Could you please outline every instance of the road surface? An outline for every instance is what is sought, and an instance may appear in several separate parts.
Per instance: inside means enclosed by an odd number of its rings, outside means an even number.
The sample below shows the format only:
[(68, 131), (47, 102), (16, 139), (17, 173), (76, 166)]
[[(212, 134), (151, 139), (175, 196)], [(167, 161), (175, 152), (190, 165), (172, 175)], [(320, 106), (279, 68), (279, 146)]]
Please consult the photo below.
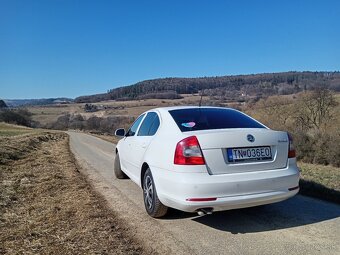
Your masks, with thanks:
[(141, 189), (130, 180), (118, 180), (113, 176), (114, 144), (102, 140), (92, 136), (76, 132), (67, 132), (70, 136), (70, 147), (83, 171), (92, 183), (94, 188), (103, 195), (112, 209), (133, 231), (135, 238), (142, 239), (150, 250), (162, 253), (183, 254), (283, 254), (340, 254), (340, 206), (326, 202), (299, 195), (283, 202), (265, 206), (220, 212), (200, 217), (196, 214), (186, 213), (171, 209), (170, 215), (163, 219), (153, 219), (145, 213)]

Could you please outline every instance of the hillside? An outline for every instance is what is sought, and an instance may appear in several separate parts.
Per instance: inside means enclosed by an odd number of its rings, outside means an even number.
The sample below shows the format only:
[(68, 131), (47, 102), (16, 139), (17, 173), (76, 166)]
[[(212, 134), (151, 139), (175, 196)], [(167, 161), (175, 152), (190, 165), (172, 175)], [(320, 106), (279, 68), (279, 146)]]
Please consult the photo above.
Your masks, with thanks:
[(61, 104), (65, 103), (69, 103), (73, 101), (73, 99), (67, 98), (46, 98), (42, 99), (4, 99), (3, 101), (10, 107), (27, 106), (42, 105)]
[(225, 100), (234, 100), (245, 96), (254, 97), (258, 97), (274, 95), (284, 95), (296, 93), (303, 90), (308, 90), (318, 86), (325, 86), (334, 91), (340, 91), (340, 72), (286, 72), (282, 73), (272, 73), (228, 76), (212, 77), (188, 78), (167, 78), (148, 80), (142, 81), (132, 85), (109, 90), (107, 93), (85, 96), (76, 97), (75, 102), (81, 103), (90, 102), (96, 102), (108, 100), (124, 100), (153, 98), (170, 99), (179, 98), (179, 94), (192, 94), (204, 90), (205, 94), (212, 96), (217, 96)]

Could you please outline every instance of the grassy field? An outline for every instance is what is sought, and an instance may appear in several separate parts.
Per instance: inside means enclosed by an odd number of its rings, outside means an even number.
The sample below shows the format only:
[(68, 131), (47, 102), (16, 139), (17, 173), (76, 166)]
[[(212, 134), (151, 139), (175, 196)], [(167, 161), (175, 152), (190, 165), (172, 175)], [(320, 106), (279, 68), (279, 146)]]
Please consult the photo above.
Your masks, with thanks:
[[(84, 118), (88, 118), (92, 116), (107, 117), (105, 116), (116, 115), (130, 116), (137, 117), (143, 112), (153, 108), (160, 107), (179, 105), (197, 105), (200, 99), (200, 95), (181, 95), (184, 97), (181, 99), (172, 100), (166, 99), (151, 99), (141, 100), (119, 101), (109, 101), (94, 103), (94, 105), (103, 106), (107, 108), (96, 112), (85, 112), (84, 103), (74, 104), (53, 105), (43, 106), (31, 106), (25, 107), (33, 114), (32, 119), (39, 122), (43, 125), (45, 125), (56, 121), (58, 117), (68, 113), (73, 114), (81, 114)], [(203, 97), (203, 103), (208, 100), (208, 97)]]
[(300, 184), (301, 188), (300, 193), (302, 194), (319, 198), (333, 202), (340, 203), (340, 169), (332, 166), (326, 166), (313, 164), (309, 164), (301, 162), (298, 163), (301, 173), (301, 179)]
[[(67, 135), (60, 132), (32, 132), (27, 129), (12, 126), (12, 130), (1, 137), (0, 142), (0, 254), (145, 254), (141, 244), (130, 237), (127, 227), (117, 220), (114, 214), (109, 210), (101, 197), (95, 193), (85, 179), (79, 172), (69, 148)], [(29, 131), (25, 133), (21, 130)], [(16, 131), (18, 135), (14, 135)]]
[(36, 130), (29, 128), (26, 127), (9, 124), (2, 122), (0, 122), (0, 137), (14, 136), (24, 134), (32, 133), (36, 132)]
[[(167, 99), (151, 99), (141, 100), (119, 101), (109, 101), (94, 103), (94, 105), (108, 107), (105, 109), (99, 110), (96, 112), (85, 112), (84, 105), (85, 103), (42, 106), (30, 106), (26, 108), (33, 113), (32, 120), (39, 121), (43, 125), (54, 122), (56, 121), (58, 117), (68, 113), (73, 114), (81, 114), (86, 119), (92, 116), (105, 117), (114, 115), (131, 116), (136, 117), (145, 111), (158, 107), (174, 106), (179, 105), (198, 105), (200, 99), (200, 95), (190, 95), (182, 94), (183, 99), (177, 99), (173, 100)], [(212, 102), (209, 97), (205, 96), (202, 99), (202, 105), (211, 105)], [(340, 93), (333, 95), (339, 104), (336, 111), (340, 113)], [(234, 106), (237, 102), (229, 102), (227, 105), (217, 101), (214, 103), (220, 103), (226, 106), (230, 105)], [(249, 113), (257, 117), (259, 117), (253, 111), (249, 110)], [(291, 98), (293, 95), (289, 95), (284, 97)], [(242, 107), (241, 103), (240, 107)]]

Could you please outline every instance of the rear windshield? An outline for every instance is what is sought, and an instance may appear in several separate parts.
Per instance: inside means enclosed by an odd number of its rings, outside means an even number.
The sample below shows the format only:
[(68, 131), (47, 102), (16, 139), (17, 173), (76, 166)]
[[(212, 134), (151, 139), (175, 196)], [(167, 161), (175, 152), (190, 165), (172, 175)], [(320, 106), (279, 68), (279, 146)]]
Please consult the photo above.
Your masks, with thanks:
[(190, 109), (185, 109), (173, 110), (169, 111), (169, 112), (182, 132), (201, 130), (217, 129), (238, 128), (266, 128), (264, 126), (242, 113), (232, 109), (206, 108), (194, 108)]

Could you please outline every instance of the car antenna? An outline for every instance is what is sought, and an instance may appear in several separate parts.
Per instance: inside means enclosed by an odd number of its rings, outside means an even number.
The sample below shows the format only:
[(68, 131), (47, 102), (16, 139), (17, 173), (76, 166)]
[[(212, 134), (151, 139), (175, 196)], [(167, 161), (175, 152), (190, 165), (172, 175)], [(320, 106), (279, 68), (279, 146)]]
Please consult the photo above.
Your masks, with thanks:
[(199, 107), (201, 107), (202, 100), (204, 91), (204, 89), (201, 90), (201, 95), (199, 103)]

